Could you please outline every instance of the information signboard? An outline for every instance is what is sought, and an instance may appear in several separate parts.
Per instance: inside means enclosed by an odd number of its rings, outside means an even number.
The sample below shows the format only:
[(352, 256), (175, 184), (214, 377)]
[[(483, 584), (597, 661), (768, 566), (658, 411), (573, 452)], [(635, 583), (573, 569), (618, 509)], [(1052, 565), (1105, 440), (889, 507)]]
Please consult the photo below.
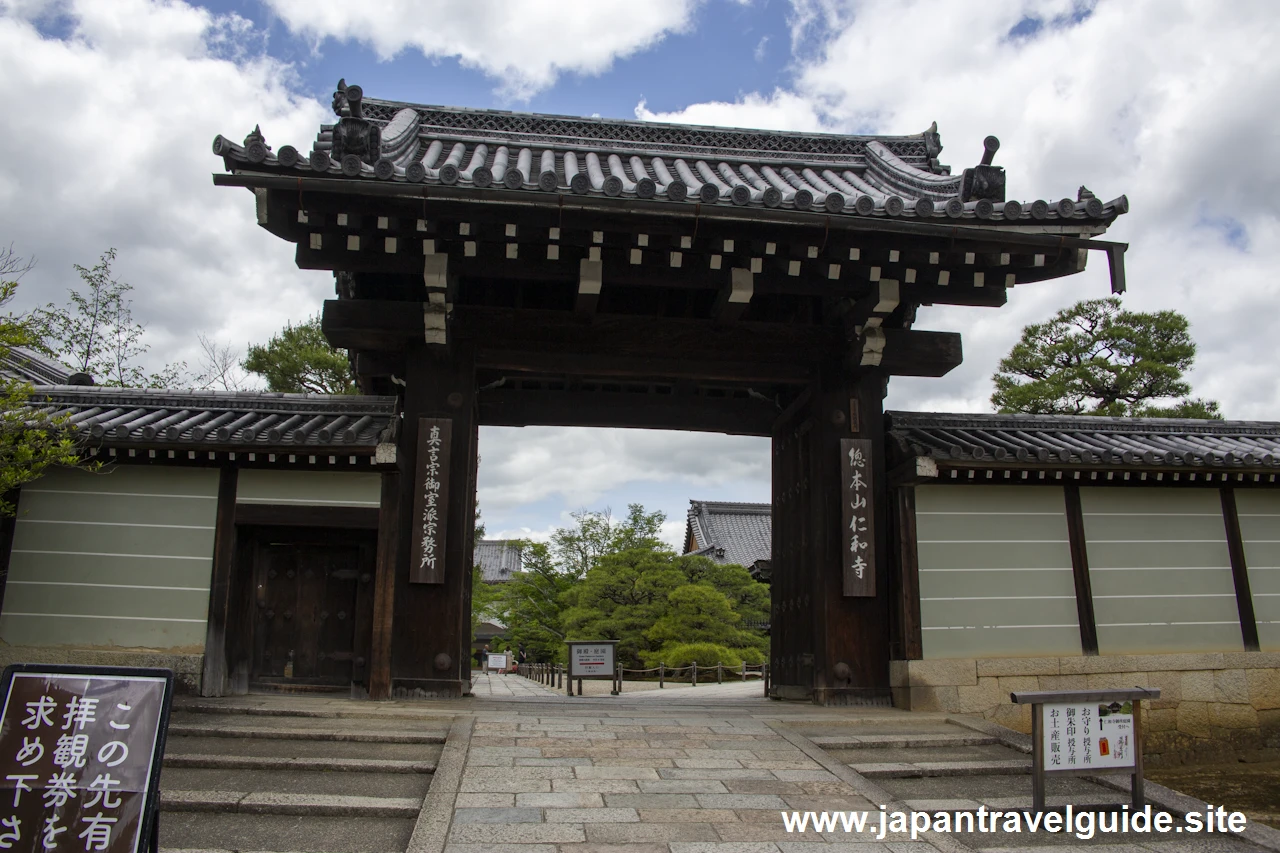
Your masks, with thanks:
[(492, 670), (504, 670), (509, 668), (508, 655), (504, 653), (490, 653), (487, 657), (487, 669)]
[(174, 681), (170, 670), (155, 669), (18, 664), (4, 670), (4, 704), (0, 724), (0, 848), (18, 851), (71, 851), (131, 853), (154, 849), (158, 802), (158, 785)]
[(570, 648), (569, 661), (569, 674), (571, 678), (614, 676), (614, 651), (616, 642), (574, 642), (569, 644)]
[(1046, 772), (1069, 769), (1130, 767), (1134, 766), (1134, 743), (1133, 700), (1105, 703), (1057, 703), (1043, 705), (1044, 724), (1042, 733)]

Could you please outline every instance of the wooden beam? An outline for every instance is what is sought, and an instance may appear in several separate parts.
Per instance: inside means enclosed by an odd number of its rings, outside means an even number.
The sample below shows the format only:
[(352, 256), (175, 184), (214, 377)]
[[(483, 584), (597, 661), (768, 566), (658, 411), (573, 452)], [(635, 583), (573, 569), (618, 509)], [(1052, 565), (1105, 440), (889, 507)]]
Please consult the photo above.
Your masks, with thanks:
[(424, 340), (423, 302), (371, 300), (357, 299), (353, 300), (325, 300), (321, 321), (321, 330), (334, 347), (365, 351), (402, 351), (406, 346)]
[(764, 400), (618, 392), (528, 391), (495, 390), (479, 394), (480, 424), (486, 426), (526, 426), (530, 425), (643, 428), (713, 432), (738, 435), (769, 436), (778, 408)]
[(234, 567), (235, 539), (235, 515), (238, 469), (230, 464), (220, 468), (216, 510), (212, 570), (201, 687), (201, 695), (208, 697), (222, 696), (225, 691), (228, 674), (227, 661), (227, 626)]
[(1082, 651), (1084, 655), (1094, 656), (1099, 654), (1096, 622), (1088, 563), (1087, 545), (1079, 487), (1074, 484), (1066, 484), (1064, 488), (1065, 505), (1079, 628)]
[(846, 369), (851, 371), (877, 367), (886, 374), (897, 375), (941, 377), (961, 364), (963, 359), (961, 337), (959, 333), (873, 327), (865, 329), (854, 351), (846, 361)]
[(367, 507), (321, 506), (303, 505), (238, 503), (235, 510), (235, 524), (240, 525), (319, 527), (329, 529), (378, 529), (378, 510)]
[(372, 700), (389, 700), (391, 696), (391, 660), (395, 589), (395, 575), (398, 543), (400, 493), (399, 474), (395, 471), (384, 471), (381, 476), (380, 506), (378, 512), (378, 535), (375, 568), (374, 608), (370, 648), (369, 695)]
[(722, 323), (736, 323), (749, 307), (754, 291), (754, 274), (748, 269), (736, 267), (730, 270), (730, 282), (721, 288), (711, 314), (713, 320)]
[(404, 377), (404, 358), (402, 353), (376, 352), (358, 352), (355, 358), (355, 371), (358, 376), (365, 377), (382, 377), (391, 376)]
[(1249, 651), (1256, 651), (1260, 649), (1260, 644), (1255, 613), (1234, 490), (1232, 487), (1224, 487), (1220, 491), (1225, 528), (1239, 615), (1244, 648)]
[(575, 312), (582, 315), (590, 315), (595, 313), (601, 293), (603, 278), (603, 264), (600, 260), (581, 259), (579, 263), (579, 273)]

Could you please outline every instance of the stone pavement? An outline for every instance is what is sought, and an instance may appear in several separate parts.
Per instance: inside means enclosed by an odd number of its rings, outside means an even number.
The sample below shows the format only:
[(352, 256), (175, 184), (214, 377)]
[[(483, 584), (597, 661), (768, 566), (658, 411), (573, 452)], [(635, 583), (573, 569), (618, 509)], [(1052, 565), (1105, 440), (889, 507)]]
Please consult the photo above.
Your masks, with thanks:
[[(365, 817), (367, 831), (338, 832), (323, 841), (300, 831), (290, 846), (255, 845), (247, 831), (222, 849), (443, 853), (908, 853), (1014, 853), (1051, 848), (1060, 853), (1240, 853), (1280, 849), (1280, 833), (1251, 832), (1247, 840), (1222, 836), (1174, 839), (1131, 834), (1080, 840), (1063, 835), (927, 834), (914, 841), (902, 831), (878, 839), (879, 809), (1021, 808), (1030, 803), (1025, 737), (985, 722), (885, 708), (825, 708), (763, 699), (758, 682), (714, 684), (691, 689), (571, 698), (518, 676), (479, 675), (471, 698), (370, 703), (335, 697), (255, 696), (185, 702), (220, 714), (245, 713), (244, 728), (260, 729), (275, 717), (310, 716), (323, 729), (386, 730), (383, 741), (412, 732), (449, 731), (415, 820)], [(786, 832), (782, 812), (872, 812), (866, 831)], [(1113, 789), (1084, 779), (1050, 790), (1058, 800), (1114, 803), (1124, 798)], [(389, 780), (361, 795), (414, 796)], [(217, 777), (229, 791), (255, 790), (230, 777)], [(1204, 807), (1186, 799), (1174, 805), (1193, 810)], [(1153, 785), (1151, 796), (1178, 797)], [(382, 760), (400, 760), (390, 745)], [(373, 761), (362, 778), (375, 782)]]

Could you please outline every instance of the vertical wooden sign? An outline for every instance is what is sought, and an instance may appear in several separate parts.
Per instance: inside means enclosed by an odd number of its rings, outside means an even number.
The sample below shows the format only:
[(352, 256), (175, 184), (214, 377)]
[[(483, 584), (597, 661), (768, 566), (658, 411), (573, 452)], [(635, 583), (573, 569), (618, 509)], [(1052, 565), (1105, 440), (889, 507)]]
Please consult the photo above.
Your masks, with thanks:
[(445, 549), (451, 446), (451, 419), (419, 418), (415, 481), (413, 545), (410, 560), (410, 583), (440, 584), (445, 582)]
[(842, 439), (840, 443), (841, 453), (841, 468), (843, 579), (843, 593), (845, 597), (875, 597), (875, 576), (874, 495), (872, 487), (872, 441), (863, 439)]

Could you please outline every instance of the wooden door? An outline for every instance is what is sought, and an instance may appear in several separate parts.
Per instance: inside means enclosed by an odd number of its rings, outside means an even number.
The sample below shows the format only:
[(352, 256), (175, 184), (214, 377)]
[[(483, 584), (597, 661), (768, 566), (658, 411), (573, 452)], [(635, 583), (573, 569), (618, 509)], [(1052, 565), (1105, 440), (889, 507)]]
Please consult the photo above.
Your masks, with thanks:
[(253, 633), (252, 680), (261, 683), (346, 687), (364, 666), (363, 637), (358, 640), (358, 627), (367, 624), (360, 611), (367, 608), (372, 596), (361, 587), (370, 586), (367, 566), (368, 549), (362, 543), (313, 542), (267, 537), (255, 550), (253, 581), (257, 613)]

